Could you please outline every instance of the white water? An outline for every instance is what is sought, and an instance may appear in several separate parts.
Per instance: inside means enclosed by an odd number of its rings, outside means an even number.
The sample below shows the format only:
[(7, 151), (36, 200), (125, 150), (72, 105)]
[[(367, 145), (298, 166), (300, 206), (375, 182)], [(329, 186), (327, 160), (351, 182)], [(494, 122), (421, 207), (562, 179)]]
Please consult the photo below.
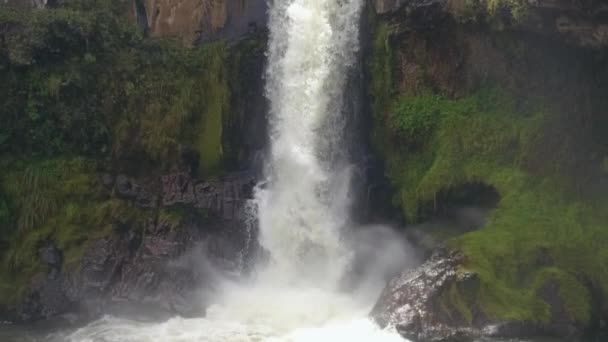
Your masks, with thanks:
[[(105, 318), (62, 338), (75, 342), (96, 341), (227, 341), (404, 341), (395, 333), (380, 330), (366, 317), (383, 283), (380, 276), (389, 259), (370, 262), (369, 281), (359, 279), (347, 294), (340, 289), (358, 247), (356, 243), (344, 241), (342, 231), (349, 229), (350, 189), (351, 166), (343, 150), (342, 133), (344, 129), (343, 97), (347, 74), (351, 71), (357, 56), (359, 19), (363, 0), (272, 0), (269, 23), (270, 33), (266, 92), (270, 103), (271, 146), (267, 164), (267, 180), (257, 191), (258, 218), (260, 227), (260, 242), (271, 254), (267, 264), (258, 266), (256, 278), (246, 284), (225, 283), (216, 303), (209, 309), (205, 318), (189, 319), (175, 318), (163, 323), (142, 323), (110, 317)], [(381, 251), (397, 258), (403, 257), (395, 246), (382, 245), (368, 253), (370, 258)]]

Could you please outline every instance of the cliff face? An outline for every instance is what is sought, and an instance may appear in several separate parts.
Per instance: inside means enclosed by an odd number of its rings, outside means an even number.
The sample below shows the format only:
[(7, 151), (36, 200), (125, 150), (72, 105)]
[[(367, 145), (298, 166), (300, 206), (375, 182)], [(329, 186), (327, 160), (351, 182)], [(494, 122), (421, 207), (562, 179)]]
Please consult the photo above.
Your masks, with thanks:
[[(222, 39), (230, 41), (234, 41), (242, 38), (256, 30), (265, 29), (267, 10), (266, 0), (117, 0), (121, 7), (130, 7), (129, 17), (133, 19), (153, 37), (176, 37), (184, 40), (187, 44)], [(42, 8), (79, 2), (60, 0), (0, 0), (6, 5), (19, 8)]]
[(469, 2), (461, 0), (373, 0), (373, 6), (377, 14), (397, 16), (407, 20), (419, 20), (430, 15), (436, 18), (451, 18), (463, 24), (485, 22), (497, 28), (506, 28), (531, 32), (551, 37), (555, 37), (564, 41), (584, 47), (601, 48), (608, 45), (608, 8), (604, 1), (596, 0), (585, 0), (581, 1), (563, 0), (484, 0), (476, 2)]
[(222, 39), (235, 40), (256, 29), (263, 29), (266, 17), (266, 2), (262, 0), (231, 1), (227, 0), (143, 0), (147, 24), (152, 37), (175, 36), (180, 37), (190, 42)]
[[(263, 95), (264, 34), (257, 31), (242, 37), (238, 27), (232, 27), (230, 6), (217, 32), (238, 32), (239, 41), (219, 40), (193, 47), (186, 33), (185, 45), (176, 40), (148, 39), (124, 14), (130, 3), (118, 0), (103, 2), (62, 2), (43, 10), (0, 6), (0, 95), (2, 124), (0, 135), (0, 320), (25, 322), (63, 317), (87, 320), (105, 312), (138, 308), (143, 312), (164, 315), (192, 315), (204, 312), (206, 297), (213, 295), (215, 275), (224, 271), (247, 273), (249, 263), (258, 253), (254, 228), (246, 222), (245, 205), (255, 180), (254, 159), (265, 142), (265, 99)], [(172, 31), (157, 30), (158, 35), (172, 35)]]
[(489, 212), (481, 229), (471, 226), (461, 231), (448, 226), (423, 225), (417, 230), (442, 240), (447, 250), (438, 250), (424, 266), (392, 280), (372, 313), (381, 324), (394, 324), (403, 335), (413, 340), (458, 340), (487, 335), (497, 336), (552, 335), (574, 340), (606, 322), (608, 275), (603, 267), (608, 257), (601, 246), (607, 243), (608, 148), (605, 93), (608, 85), (605, 32), (606, 26), (605, 5), (598, 1), (479, 1), (437, 1), (374, 1), (375, 17), (372, 53), (369, 60), (370, 93), (375, 124), (373, 138), (377, 151), (384, 156), (386, 175), (395, 189), (393, 202), (411, 224), (437, 218), (449, 218), (473, 207)]

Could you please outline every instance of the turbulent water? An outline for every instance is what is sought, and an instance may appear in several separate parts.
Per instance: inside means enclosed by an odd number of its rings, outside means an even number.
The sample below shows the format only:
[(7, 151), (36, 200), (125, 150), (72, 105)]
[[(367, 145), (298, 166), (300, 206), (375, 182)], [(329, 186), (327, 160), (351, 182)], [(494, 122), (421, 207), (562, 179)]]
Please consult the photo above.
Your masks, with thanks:
[[(374, 244), (363, 235), (344, 231), (352, 229), (349, 212), (351, 201), (350, 183), (352, 167), (345, 149), (342, 135), (347, 115), (343, 110), (343, 99), (348, 75), (353, 72), (358, 50), (358, 29), (363, 0), (276, 0), (270, 2), (269, 25), (270, 33), (266, 93), (270, 103), (270, 146), (266, 166), (266, 179), (258, 186), (256, 200), (261, 244), (270, 254), (269, 260), (258, 266), (254, 278), (242, 283), (225, 282), (215, 304), (209, 308), (205, 318), (189, 319), (177, 318), (161, 323), (145, 323), (111, 317), (106, 317), (76, 331), (62, 332), (44, 338), (50, 341), (222, 341), (404, 341), (396, 333), (380, 330), (366, 317), (383, 283), (382, 272), (390, 258), (379, 258), (380, 254), (370, 250)], [(352, 235), (366, 240), (368, 272), (359, 270), (356, 286), (349, 285), (348, 277), (356, 252), (365, 253)], [(396, 260), (404, 258), (392, 240), (392, 246), (385, 245), (377, 250), (389, 251)]]

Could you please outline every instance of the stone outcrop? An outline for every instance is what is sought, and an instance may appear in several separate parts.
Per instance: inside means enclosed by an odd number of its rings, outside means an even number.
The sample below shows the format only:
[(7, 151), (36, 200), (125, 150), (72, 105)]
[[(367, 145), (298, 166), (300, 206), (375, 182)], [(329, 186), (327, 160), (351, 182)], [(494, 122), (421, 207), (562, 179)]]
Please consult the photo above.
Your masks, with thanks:
[(481, 338), (519, 338), (539, 336), (554, 336), (565, 337), (570, 341), (578, 341), (584, 333), (584, 328), (576, 323), (568, 313), (559, 293), (559, 284), (550, 281), (539, 288), (537, 295), (547, 303), (551, 312), (551, 320), (545, 323), (526, 321), (499, 321), (485, 315), (483, 309), (476, 304), (454, 302), (450, 297), (453, 290), (474, 297), (480, 286), (479, 276), (475, 273), (463, 270), (461, 266), (465, 260), (464, 256), (458, 252), (440, 247), (422, 266), (405, 272), (390, 281), (370, 314), (381, 327), (392, 326), (404, 337), (414, 342), (425, 341), (469, 341)]
[[(38, 253), (40, 262), (47, 268), (46, 274), (40, 274), (30, 283), (23, 300), (10, 312), (1, 313), (3, 318), (23, 322), (62, 317), (72, 321), (86, 321), (104, 313), (134, 314), (157, 318), (173, 315), (191, 316), (203, 313), (214, 288), (214, 283), (222, 273), (246, 273), (259, 251), (256, 227), (247, 214), (246, 201), (252, 196), (253, 176), (246, 172), (231, 174), (216, 181), (201, 181), (194, 179), (186, 172), (177, 172), (164, 175), (157, 179), (138, 179), (124, 175), (101, 175), (102, 183), (124, 201), (129, 201), (142, 210), (144, 226), (140, 229), (119, 217), (112, 233), (90, 241), (86, 246), (78, 264), (65, 265), (62, 253), (51, 240), (41, 246)], [(179, 206), (186, 216), (178, 222), (159, 212)], [(204, 215), (196, 214), (202, 210), (206, 211)]]

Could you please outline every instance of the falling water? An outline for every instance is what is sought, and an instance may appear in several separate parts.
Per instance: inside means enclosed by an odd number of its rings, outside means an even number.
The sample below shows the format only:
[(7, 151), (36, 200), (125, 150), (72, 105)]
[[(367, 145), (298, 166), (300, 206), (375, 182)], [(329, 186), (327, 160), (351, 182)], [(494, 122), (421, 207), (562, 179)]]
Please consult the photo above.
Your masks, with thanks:
[(266, 179), (257, 187), (256, 198), (261, 245), (269, 252), (269, 260), (258, 266), (254, 279), (245, 283), (226, 282), (216, 304), (209, 308), (205, 318), (188, 319), (175, 318), (163, 323), (145, 323), (110, 317), (106, 317), (74, 332), (58, 335), (57, 339), (77, 342), (94, 341), (351, 341), (404, 341), (395, 333), (380, 330), (366, 317), (381, 287), (359, 287), (359, 291), (342, 292), (344, 280), (353, 261), (355, 246), (345, 241), (343, 232), (353, 224), (349, 222), (351, 173), (352, 167), (344, 147), (345, 117), (343, 102), (348, 75), (355, 71), (359, 38), (359, 23), (363, 0), (275, 0), (270, 2), (269, 25), (270, 32), (266, 92), (270, 105), (270, 148), (265, 169)]
[(269, 178), (267, 187), (258, 192), (261, 244), (272, 253), (271, 276), (289, 282), (307, 281), (328, 287), (336, 285), (350, 260), (350, 254), (341, 240), (341, 231), (348, 223), (350, 167), (344, 153), (342, 138), (344, 116), (342, 112), (342, 100), (347, 77), (357, 57), (359, 17), (362, 5), (361, 0), (330, 1), (326, 0), (274, 1), (270, 16), (270, 34), (267, 80), (267, 95), (270, 101), (271, 147), (267, 173)]

